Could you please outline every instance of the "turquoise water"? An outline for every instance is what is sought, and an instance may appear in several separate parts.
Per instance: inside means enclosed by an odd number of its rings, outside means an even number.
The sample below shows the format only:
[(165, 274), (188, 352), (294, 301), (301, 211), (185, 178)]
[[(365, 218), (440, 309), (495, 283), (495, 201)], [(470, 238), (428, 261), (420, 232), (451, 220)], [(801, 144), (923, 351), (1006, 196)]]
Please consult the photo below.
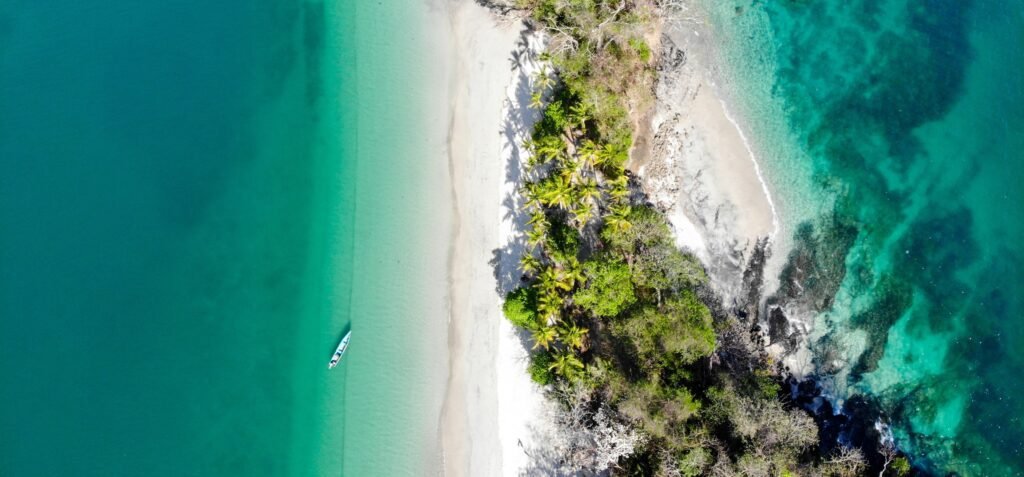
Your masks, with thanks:
[(792, 250), (780, 277), (781, 288), (768, 302), (806, 315), (815, 325), (809, 341), (817, 374), (840, 400), (864, 395), (880, 406), (891, 423), (898, 443), (915, 457), (918, 464), (937, 473), (952, 471), (965, 475), (1024, 475), (1024, 304), (1020, 293), (1024, 288), (1024, 194), (1020, 185), (1024, 170), (1024, 3), (1017, 0), (979, 1), (860, 0), (845, 2), (710, 2), (706, 6), (722, 44), (722, 56), (737, 79), (733, 85), (759, 141), (774, 190), (782, 197)]
[[(417, 256), (422, 241), (437, 234), (422, 217), (425, 205), (409, 205), (400, 199), (427, 189), (433, 163), (409, 152), (425, 142), (414, 130), (424, 113), (413, 87), (426, 73), (411, 59), (425, 5), (402, 10), (374, 2), (285, 1), (258, 5), (249, 2), (7, 1), (0, 3), (0, 475), (403, 475), (436, 461), (437, 385), (446, 355), (425, 360), (427, 346), (444, 340), (429, 333), (437, 324), (424, 318), (423, 277), (441, 260), (431, 255), (401, 263), (404, 256)], [(328, 374), (326, 363), (345, 329), (353, 329), (353, 346), (342, 365)], [(391, 127), (414, 132), (381, 140), (385, 111)], [(381, 41), (386, 31), (406, 31), (397, 41)], [(398, 171), (380, 180), (382, 165)]]

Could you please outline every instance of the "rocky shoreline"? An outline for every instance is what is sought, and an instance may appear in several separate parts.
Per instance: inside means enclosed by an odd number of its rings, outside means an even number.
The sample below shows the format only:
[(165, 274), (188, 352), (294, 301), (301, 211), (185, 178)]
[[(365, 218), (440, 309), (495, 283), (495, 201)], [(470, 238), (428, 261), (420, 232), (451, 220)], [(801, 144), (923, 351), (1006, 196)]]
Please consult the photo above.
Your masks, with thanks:
[[(828, 456), (842, 446), (861, 450), (868, 464), (867, 472), (878, 476), (896, 458), (904, 455), (894, 449), (880, 407), (859, 396), (837, 404), (829, 396), (821, 382), (829, 376), (816, 373), (814, 363), (806, 362), (793, 370), (792, 364), (810, 355), (804, 350), (810, 325), (792, 317), (809, 316), (828, 308), (843, 277), (830, 274), (829, 270), (844, 270), (836, 257), (819, 253), (808, 232), (798, 233), (792, 250), (780, 250), (786, 255), (773, 261), (771, 233), (750, 234), (745, 219), (760, 212), (735, 205), (730, 196), (720, 192), (724, 182), (736, 180), (734, 176), (712, 170), (709, 159), (726, 160), (709, 156), (700, 126), (688, 123), (685, 113), (694, 114), (694, 103), (703, 88), (714, 89), (708, 58), (706, 30), (689, 37), (677, 33), (663, 37), (658, 87), (655, 135), (649, 160), (639, 166), (639, 180), (647, 196), (647, 201), (670, 217), (684, 217), (689, 220), (673, 220), (677, 235), (685, 232), (679, 229), (689, 226), (698, 229), (699, 239), (681, 243), (699, 255), (712, 278), (707, 301), (722, 303), (715, 315), (737, 317), (747, 332), (753, 353), (774, 364), (774, 373), (788, 400), (812, 416), (818, 428), (820, 456)], [(779, 270), (778, 289), (766, 292), (766, 283), (775, 284), (765, 272)], [(709, 116), (705, 110), (700, 116), (689, 120), (695, 122)]]

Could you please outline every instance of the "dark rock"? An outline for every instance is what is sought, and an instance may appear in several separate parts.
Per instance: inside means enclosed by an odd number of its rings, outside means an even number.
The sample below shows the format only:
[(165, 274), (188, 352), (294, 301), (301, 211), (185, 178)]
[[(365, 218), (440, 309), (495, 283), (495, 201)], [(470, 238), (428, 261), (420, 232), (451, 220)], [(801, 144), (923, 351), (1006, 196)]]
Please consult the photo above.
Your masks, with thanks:
[(684, 50), (678, 48), (668, 35), (662, 35), (662, 60), (658, 62), (656, 69), (660, 72), (668, 70), (675, 70), (686, 64), (686, 55)]
[(770, 341), (772, 344), (786, 341), (790, 334), (790, 328), (788, 320), (780, 307), (772, 307), (769, 312), (768, 325)]

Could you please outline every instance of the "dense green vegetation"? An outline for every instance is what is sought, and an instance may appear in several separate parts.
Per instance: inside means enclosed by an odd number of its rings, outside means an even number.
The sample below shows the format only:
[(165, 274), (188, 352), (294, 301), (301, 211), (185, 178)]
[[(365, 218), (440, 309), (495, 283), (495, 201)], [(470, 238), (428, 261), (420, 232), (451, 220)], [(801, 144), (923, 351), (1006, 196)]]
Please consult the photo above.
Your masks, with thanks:
[(575, 413), (582, 407), (599, 408), (603, 420), (610, 414), (644, 436), (629, 456), (614, 455), (611, 469), (618, 475), (857, 475), (864, 470), (863, 457), (851, 449), (826, 458), (817, 454), (818, 430), (810, 416), (780, 401), (780, 383), (770, 361), (752, 340), (749, 327), (731, 315), (708, 307), (716, 301), (706, 286), (707, 278), (699, 260), (677, 249), (664, 215), (646, 205), (626, 170), (637, 116), (651, 103), (656, 59), (647, 38), (653, 37), (661, 4), (639, 0), (520, 0), (519, 7), (552, 36), (546, 56), (555, 71), (542, 71), (534, 80), (533, 106), (543, 112), (526, 147), (533, 153), (523, 172), (522, 201), (530, 218), (525, 237), (530, 250), (522, 259), (523, 285), (508, 295), (503, 311), (511, 322), (530, 332), (534, 343), (529, 371), (534, 381), (565, 390), (560, 396), (586, 396), (564, 404)]

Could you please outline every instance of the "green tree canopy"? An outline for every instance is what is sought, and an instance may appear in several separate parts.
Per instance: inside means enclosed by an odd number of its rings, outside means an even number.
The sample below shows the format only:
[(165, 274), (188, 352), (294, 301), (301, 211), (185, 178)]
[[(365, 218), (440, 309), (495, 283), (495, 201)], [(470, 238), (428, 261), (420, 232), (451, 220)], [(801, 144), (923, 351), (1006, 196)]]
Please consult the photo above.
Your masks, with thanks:
[(541, 385), (551, 384), (554, 379), (554, 371), (552, 371), (551, 366), (554, 360), (553, 356), (549, 351), (543, 350), (533, 353), (530, 357), (530, 362), (528, 367), (528, 371), (533, 381)]
[(559, 262), (566, 262), (570, 260), (570, 257), (575, 257), (579, 254), (581, 238), (579, 232), (574, 228), (565, 224), (564, 222), (555, 222), (550, 226), (550, 230), (547, 236), (547, 244), (553, 259)]
[(650, 435), (660, 438), (667, 438), (681, 435), (686, 421), (697, 413), (701, 406), (686, 388), (675, 388), (659, 386), (650, 382), (642, 382), (626, 387), (620, 398), (618, 406), (623, 414), (639, 423)]
[(537, 316), (537, 292), (531, 287), (521, 287), (514, 290), (507, 295), (503, 307), (503, 311), (507, 319), (513, 324), (518, 327), (529, 329), (535, 328), (539, 323)]
[(651, 305), (645, 306), (630, 314), (615, 326), (615, 333), (629, 340), (636, 350), (639, 359), (650, 369), (665, 355), (675, 355), (684, 365), (709, 355), (714, 351), (716, 340), (709, 309), (701, 303), (692, 291), (684, 290), (680, 294), (670, 297), (660, 306)]
[(565, 350), (553, 355), (553, 358), (549, 368), (565, 378), (572, 379), (579, 376), (584, 369), (584, 365), (572, 351)]
[(706, 282), (707, 278), (702, 265), (694, 256), (684, 253), (673, 245), (646, 248), (637, 253), (633, 265), (633, 272), (634, 283), (640, 287), (661, 290), (679, 290), (693, 287)]
[(584, 275), (586, 279), (586, 285), (575, 294), (575, 302), (595, 315), (602, 317), (614, 317), (636, 302), (636, 297), (633, 287), (629, 267), (623, 263), (615, 261), (592, 260), (584, 263)]
[(625, 228), (615, 227), (605, 227), (601, 233), (601, 237), (615, 252), (628, 256), (634, 255), (638, 250), (659, 245), (668, 245), (673, 243), (671, 232), (664, 217), (655, 210), (649, 207), (633, 207), (628, 216), (630, 227)]

